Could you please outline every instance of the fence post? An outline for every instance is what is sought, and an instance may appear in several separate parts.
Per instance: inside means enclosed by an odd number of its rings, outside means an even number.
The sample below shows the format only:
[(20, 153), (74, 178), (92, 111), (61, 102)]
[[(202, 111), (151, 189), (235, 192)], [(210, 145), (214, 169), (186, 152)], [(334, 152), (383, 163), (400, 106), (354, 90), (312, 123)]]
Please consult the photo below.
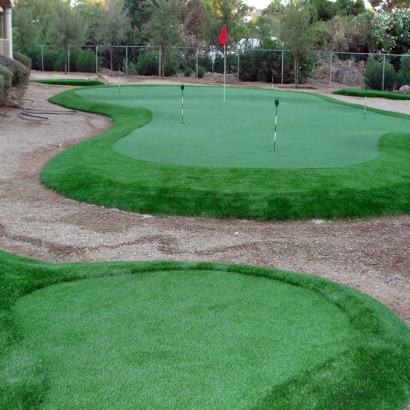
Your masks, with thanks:
[(198, 47), (196, 50), (196, 77), (198, 80)]
[(332, 51), (330, 51), (330, 55), (329, 70), (329, 87), (333, 86), (332, 85), (332, 53), (333, 55)]
[(384, 91), (385, 75), (385, 53), (383, 56), (383, 67), (382, 82), (382, 91)]
[(281, 83), (283, 86), (284, 76), (284, 50), (282, 50), (281, 67)]
[(158, 53), (159, 59), (158, 57), (159, 63), (159, 67), (158, 71), (159, 73), (159, 77), (161, 77), (161, 56), (162, 58), (161, 54), (161, 50), (159, 47)]
[(98, 45), (96, 45), (95, 50), (95, 57), (96, 55), (95, 66), (96, 74), (98, 74)]
[(70, 70), (70, 49), (68, 45), (67, 54), (67, 71), (69, 74)]
[(239, 81), (240, 71), (240, 54), (241, 52), (239, 48), (238, 52), (237, 65), (237, 81)]
[(42, 68), (43, 73), (44, 71), (44, 55), (43, 51), (44, 45), (41, 45), (41, 52)]
[(126, 46), (126, 60), (125, 73), (127, 76), (128, 72), (128, 46)]

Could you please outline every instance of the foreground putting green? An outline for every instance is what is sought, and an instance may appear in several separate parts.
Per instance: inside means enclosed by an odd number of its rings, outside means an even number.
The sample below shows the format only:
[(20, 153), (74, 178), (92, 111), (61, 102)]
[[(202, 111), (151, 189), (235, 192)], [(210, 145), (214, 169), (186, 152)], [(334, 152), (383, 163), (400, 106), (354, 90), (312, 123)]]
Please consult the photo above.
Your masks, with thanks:
[[(152, 112), (152, 119), (149, 124), (132, 132), (114, 143), (113, 150), (122, 155), (148, 162), (188, 166), (239, 168), (285, 168), (289, 169), (308, 168), (327, 168), (351, 165), (371, 161), (380, 155), (378, 143), (381, 136), (387, 132), (407, 132), (410, 127), (410, 121), (381, 115), (373, 112), (368, 113), (367, 119), (354, 107), (331, 104), (315, 95), (305, 93), (239, 88), (229, 88), (226, 103), (222, 100), (220, 87), (184, 87), (184, 124), (181, 117), (181, 92), (178, 86), (142, 86), (136, 87), (123, 87), (120, 94), (114, 87), (95, 88), (78, 91), (79, 96), (93, 102), (109, 102), (126, 107), (143, 106)], [(277, 140), (273, 151), (275, 112), (275, 98), (279, 98)]]
[(210, 263), (144, 262), (53, 264), (21, 258), (0, 251), (0, 279), (3, 286), (0, 295), (0, 408), (22, 408), (22, 404), (42, 409), (238, 409), (381, 409), (401, 410), (410, 398), (410, 328), (391, 311), (373, 299), (357, 291), (318, 277), (259, 267)]
[[(190, 157), (201, 156), (201, 152), (195, 152), (195, 146), (178, 142), (171, 150), (172, 138), (164, 136), (169, 128), (189, 129), (193, 124), (180, 123), (177, 106), (175, 112), (163, 111), (168, 116), (162, 119), (162, 129), (145, 137), (145, 142), (156, 141), (153, 145), (146, 145), (143, 151), (144, 161), (130, 158), (114, 151), (113, 147), (141, 132), (155, 130), (149, 122), (162, 114), (153, 105), (154, 115), (149, 109), (133, 106), (140, 88), (168, 94), (171, 87), (121, 87), (121, 93), (114, 87), (100, 87), (93, 89), (72, 90), (53, 97), (52, 101), (71, 108), (109, 115), (113, 119), (114, 127), (101, 135), (78, 144), (61, 153), (48, 163), (41, 175), (44, 184), (66, 196), (81, 201), (143, 213), (170, 214), (263, 219), (366, 217), (410, 212), (410, 136), (408, 132), (409, 116), (369, 109), (364, 121), (362, 108), (336, 102), (332, 99), (291, 92), (285, 93), (278, 109), (296, 122), (317, 103), (320, 108), (320, 127), (332, 132), (336, 155), (332, 157), (333, 167), (327, 168), (298, 168), (302, 162), (315, 161), (314, 152), (299, 153), (293, 169), (279, 168), (258, 168), (255, 164), (259, 157), (254, 152), (249, 154), (249, 161), (253, 161), (254, 167), (220, 166), (225, 154), (225, 164), (238, 163), (226, 150), (219, 154), (212, 147), (217, 142), (208, 143), (207, 157), (218, 157), (219, 166), (194, 166), (170, 164), (167, 150), (173, 151), (173, 158), (186, 163)], [(362, 129), (363, 139), (354, 139), (346, 121), (352, 117), (369, 127), (374, 122), (382, 130), (392, 129), (380, 137), (381, 133), (374, 130), (369, 134)], [(324, 133), (307, 120), (297, 128), (313, 141), (306, 144), (320, 148)], [(241, 90), (242, 96), (233, 105), (247, 107), (246, 92), (255, 100), (259, 94), (264, 102), (275, 99), (270, 90)], [(242, 164), (244, 141), (260, 138), (250, 134), (245, 136), (237, 132), (227, 136), (230, 146), (235, 145), (235, 139), (240, 139)], [(278, 154), (270, 153), (267, 145), (261, 148), (260, 161), (270, 160), (275, 161), (282, 149), (278, 138)], [(343, 125), (325, 121), (328, 112), (337, 117), (338, 109), (345, 119)], [(237, 116), (225, 108), (224, 120), (236, 128)], [(211, 115), (208, 123), (202, 127), (210, 134), (218, 131)], [(86, 100), (79, 95), (96, 98), (107, 94), (107, 102)], [(111, 104), (114, 95), (129, 95), (123, 98), (122, 105)], [(340, 147), (336, 135), (343, 135), (345, 128), (349, 136)], [(349, 163), (350, 154), (356, 165), (334, 167), (334, 164)], [(165, 140), (168, 148), (164, 149), (155, 144)], [(347, 156), (344, 150), (347, 145), (354, 147)], [(157, 162), (148, 161), (147, 155), (154, 155)], [(286, 100), (292, 101), (292, 110), (286, 107)], [(320, 159), (322, 166), (327, 160), (326, 155)], [(204, 141), (193, 134), (188, 138)], [(209, 88), (207, 92), (216, 93), (217, 88)]]

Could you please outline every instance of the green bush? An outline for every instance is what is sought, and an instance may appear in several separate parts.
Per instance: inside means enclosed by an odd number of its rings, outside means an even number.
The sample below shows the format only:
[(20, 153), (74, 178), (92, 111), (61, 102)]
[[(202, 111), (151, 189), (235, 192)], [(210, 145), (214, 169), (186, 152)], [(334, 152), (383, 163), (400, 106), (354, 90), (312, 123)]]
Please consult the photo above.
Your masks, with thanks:
[(2, 64), (0, 62), (0, 74), (3, 78), (4, 83), (3, 87), (8, 88), (10, 88), (12, 85), (13, 73), (6, 67)]
[[(70, 71), (85, 72), (96, 72), (96, 58), (94, 50), (88, 49), (84, 50), (80, 49), (71, 49), (70, 52)], [(102, 58), (98, 56), (98, 60), (97, 64), (99, 69), (102, 64)]]
[[(364, 73), (365, 83), (370, 89), (379, 90), (383, 90), (383, 61), (377, 61), (374, 56), (370, 56), (367, 62), (366, 69)], [(393, 90), (395, 86), (396, 80), (396, 73), (392, 64), (385, 62), (384, 71), (384, 90)]]
[(400, 62), (400, 69), (398, 73), (397, 74), (397, 87), (399, 88), (404, 85), (410, 85), (410, 53), (408, 53), (408, 54), (401, 57)]
[[(283, 83), (290, 84), (294, 82), (294, 61), (292, 55), (289, 53), (276, 52), (272, 50), (263, 50), (253, 49), (241, 54), (240, 61), (239, 77), (241, 81), (252, 81), (271, 82), (280, 83), (282, 80), (282, 54), (283, 56)], [(305, 83), (309, 76), (314, 66), (314, 60), (311, 55), (307, 55), (300, 58), (299, 79), (299, 83)]]
[(30, 71), (32, 62), (30, 58), (23, 54), (18, 52), (14, 52), (16, 53), (13, 53), (13, 58), (18, 61), (22, 64)]
[(199, 65), (198, 68), (198, 78), (203, 78), (205, 74), (206, 70), (204, 67)]
[(194, 71), (193, 70), (191, 67), (187, 66), (186, 68), (185, 66), (184, 75), (187, 77), (191, 76)]
[(12, 79), (12, 86), (16, 86), (24, 82), (28, 82), (29, 77), (30, 73), (28, 69), (22, 64), (16, 60), (7, 57), (3, 55), (0, 55), (0, 64), (4, 65), (7, 68), (11, 71), (13, 76)]
[(151, 76), (158, 75), (158, 66), (159, 62), (158, 57), (158, 53), (156, 52), (145, 52), (139, 56), (136, 66), (136, 70), (139, 75), (144, 75)]
[[(40, 71), (44, 68), (44, 71), (57, 71), (55, 67), (55, 62), (59, 59), (63, 59), (63, 52), (49, 47), (42, 47), (37, 46), (28, 48), (26, 54), (32, 61), (32, 69)], [(43, 56), (42, 53), (42, 48), (43, 50)]]
[(0, 106), (2, 106), (6, 104), (10, 88), (11, 88), (13, 75), (12, 72), (1, 64), (0, 65), (0, 76), (1, 80), (0, 91)]

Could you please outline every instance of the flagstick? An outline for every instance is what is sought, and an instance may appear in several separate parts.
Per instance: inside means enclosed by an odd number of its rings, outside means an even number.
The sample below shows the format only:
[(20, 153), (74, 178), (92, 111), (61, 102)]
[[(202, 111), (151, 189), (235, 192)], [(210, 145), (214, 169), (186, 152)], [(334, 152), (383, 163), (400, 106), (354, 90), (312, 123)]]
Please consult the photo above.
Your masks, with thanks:
[(224, 45), (224, 101), (225, 103), (226, 89), (226, 42)]

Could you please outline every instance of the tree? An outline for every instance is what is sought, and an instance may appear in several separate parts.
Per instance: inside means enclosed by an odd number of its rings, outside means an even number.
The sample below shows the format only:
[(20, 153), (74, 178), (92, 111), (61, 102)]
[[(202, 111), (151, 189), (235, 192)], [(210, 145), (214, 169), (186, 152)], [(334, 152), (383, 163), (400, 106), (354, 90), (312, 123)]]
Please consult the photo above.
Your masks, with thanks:
[(246, 37), (247, 29), (244, 19), (249, 11), (249, 6), (241, 0), (205, 0), (208, 11), (207, 32), (208, 43), (215, 45), (215, 44), (219, 44), (218, 38), (222, 27), (226, 23), (228, 36), (229, 36), (228, 43), (238, 41), (242, 38)]
[(189, 0), (187, 7), (185, 11), (184, 16), (185, 37), (192, 45), (197, 46), (206, 41), (206, 10), (204, 2), (201, 0)]
[(69, 2), (62, 2), (55, 5), (54, 14), (52, 21), (52, 27), (50, 35), (50, 38), (54, 45), (61, 47), (64, 53), (64, 70), (67, 74), (68, 54), (69, 46), (79, 46), (84, 44), (87, 28), (80, 16), (71, 6)]
[(145, 6), (148, 13), (149, 13), (150, 19), (144, 26), (147, 31), (153, 45), (158, 46), (161, 54), (161, 73), (164, 78), (165, 71), (169, 71), (172, 53), (171, 52), (170, 47), (179, 45), (183, 40), (183, 26), (182, 21), (184, 12), (186, 7), (184, 2), (181, 0), (146, 0)]
[(280, 30), (280, 40), (284, 42), (289, 50), (292, 54), (294, 59), (294, 77), (295, 87), (298, 87), (299, 79), (299, 71), (300, 59), (310, 51), (311, 51), (314, 43), (313, 32), (311, 22), (311, 15), (306, 5), (305, 5), (299, 0), (290, 0), (283, 13)]
[(113, 71), (113, 51), (114, 45), (118, 45), (126, 38), (128, 30), (130, 29), (130, 23), (131, 19), (128, 15), (127, 10), (123, 8), (120, 2), (112, 0), (106, 1), (105, 5), (97, 22), (95, 31), (96, 41), (107, 47), (108, 47), (110, 56), (110, 70)]
[(17, 3), (16, 7), (13, 11), (12, 18), (13, 16), (13, 40), (14, 44), (20, 51), (24, 53), (32, 46), (36, 45), (38, 40), (39, 32), (39, 28), (35, 21), (33, 17), (33, 10), (29, 7), (24, 7), (24, 3)]

